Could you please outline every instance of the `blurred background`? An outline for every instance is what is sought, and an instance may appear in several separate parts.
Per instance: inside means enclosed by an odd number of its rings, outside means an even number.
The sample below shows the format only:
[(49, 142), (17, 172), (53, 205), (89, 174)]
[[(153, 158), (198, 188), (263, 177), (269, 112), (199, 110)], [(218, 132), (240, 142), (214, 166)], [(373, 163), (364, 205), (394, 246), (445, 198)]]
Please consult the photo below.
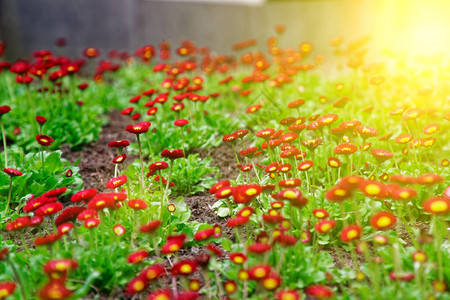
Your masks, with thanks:
[(315, 53), (327, 55), (332, 51), (329, 46), (330, 40), (339, 36), (345, 41), (352, 41), (367, 35), (371, 37), (369, 46), (380, 53), (387, 49), (402, 51), (409, 54), (423, 54), (446, 53), (449, 49), (448, 37), (450, 32), (450, 0), (423, 1), (419, 0), (238, 0), (80, 0), (74, 1), (62, 0), (0, 0), (0, 39), (8, 42), (7, 58), (27, 57), (31, 51), (42, 49), (54, 50), (56, 38), (63, 37), (68, 39), (64, 54), (79, 56), (85, 47), (98, 47), (102, 52), (114, 49), (132, 52), (139, 47), (148, 44), (158, 45), (163, 39), (177, 45), (181, 40), (189, 39), (199, 46), (208, 46), (213, 51), (226, 54), (231, 52), (233, 43), (252, 38), (256, 38), (263, 49), (268, 37), (275, 35), (274, 26), (285, 25), (286, 29), (281, 41), (284, 47), (298, 48), (299, 43), (307, 41), (314, 45)]

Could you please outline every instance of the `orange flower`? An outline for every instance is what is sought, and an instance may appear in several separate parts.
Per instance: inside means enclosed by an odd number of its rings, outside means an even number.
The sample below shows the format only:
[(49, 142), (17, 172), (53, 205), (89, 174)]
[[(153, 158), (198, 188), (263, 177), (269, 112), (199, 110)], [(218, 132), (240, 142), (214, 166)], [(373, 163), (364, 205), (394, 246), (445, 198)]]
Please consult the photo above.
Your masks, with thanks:
[(360, 183), (359, 187), (362, 193), (363, 192), (366, 196), (371, 197), (375, 197), (381, 199), (387, 197), (387, 194), (385, 186), (381, 183), (373, 180), (368, 180)]
[(371, 225), (376, 229), (381, 230), (386, 230), (393, 227), (396, 223), (396, 218), (392, 213), (388, 212), (379, 212), (372, 216), (370, 220)]
[(327, 114), (320, 117), (319, 117), (317, 121), (320, 127), (327, 126), (329, 127), (330, 126), (337, 120), (338, 116), (337, 114)]
[(315, 217), (319, 219), (324, 219), (328, 217), (329, 215), (328, 211), (324, 210), (326, 209), (318, 208), (320, 209), (313, 209), (313, 211), (312, 212)]
[(378, 136), (379, 133), (377, 129), (365, 126), (361, 126), (361, 125), (356, 127), (357, 132), (361, 135), (362, 138), (366, 139), (366, 138)]
[(244, 263), (247, 259), (247, 257), (242, 253), (231, 253), (229, 257), (232, 262), (238, 265), (240, 265)]
[(400, 144), (405, 144), (409, 142), (413, 139), (413, 135), (405, 133), (400, 135), (395, 138), (395, 143)]
[(276, 299), (279, 300), (299, 300), (301, 296), (300, 295), (296, 290), (281, 290), (283, 291), (279, 291), (276, 295)]
[(257, 265), (253, 267), (249, 270), (249, 276), (254, 280), (260, 280), (267, 277), (270, 273), (271, 271), (271, 267), (268, 265), (263, 265), (265, 264), (261, 265)]
[(334, 153), (338, 155), (347, 155), (355, 153), (358, 149), (357, 146), (351, 143), (347, 142), (348, 143), (338, 144), (334, 150)]
[(417, 191), (411, 188), (404, 187), (400, 187), (393, 190), (391, 195), (393, 199), (398, 200), (408, 200), (413, 198), (417, 196)]
[(148, 206), (146, 202), (140, 199), (132, 199), (128, 201), (128, 206), (133, 209), (135, 210), (139, 210), (146, 209)]
[(262, 106), (261, 104), (255, 104), (257, 105), (253, 105), (249, 106), (246, 110), (246, 114), (247, 112), (248, 114), (257, 112)]
[(383, 149), (372, 148), (370, 152), (375, 158), (379, 164), (393, 157), (393, 153), (390, 152), (390, 151)]
[(315, 298), (321, 299), (325, 299), (332, 298), (333, 296), (333, 291), (328, 287), (324, 285), (314, 284), (315, 285), (311, 285), (305, 288), (305, 293), (309, 296)]
[(417, 109), (410, 109), (403, 114), (403, 120), (407, 121), (412, 120), (414, 120), (418, 118), (424, 113), (423, 110), (419, 109), (415, 108)]
[(338, 158), (334, 157), (329, 157), (328, 160), (328, 165), (332, 168), (337, 168), (341, 167), (342, 163), (341, 162)]
[(281, 278), (275, 273), (273, 272), (271, 273), (261, 281), (262, 286), (267, 290), (271, 290), (270, 291), (274, 290), (279, 287), (281, 283)]
[(148, 251), (144, 250), (139, 250), (132, 253), (128, 256), (128, 263), (133, 264), (137, 264), (141, 262), (148, 257), (149, 253)]
[(326, 192), (325, 197), (328, 201), (335, 202), (340, 202), (352, 196), (351, 192), (347, 189), (340, 186), (337, 186), (332, 188)]
[(423, 174), (416, 179), (416, 183), (422, 185), (430, 185), (439, 183), (443, 181), (444, 180), (443, 177), (437, 174)]
[(436, 133), (440, 128), (440, 124), (434, 123), (428, 125), (423, 129), (423, 133), (429, 135)]
[(322, 220), (318, 222), (317, 222), (314, 227), (317, 232), (320, 233), (324, 234), (329, 232), (329, 231), (335, 227), (336, 223), (334, 220)]
[(355, 224), (351, 225), (350, 225), (342, 229), (340, 236), (340, 239), (344, 242), (349, 242), (357, 239), (361, 236), (362, 232), (362, 231), (361, 227)]
[(444, 215), (450, 212), (450, 200), (443, 197), (434, 197), (425, 201), (422, 205), (425, 211), (432, 214)]
[(289, 109), (290, 108), (293, 109), (293, 108), (297, 108), (301, 106), (305, 103), (305, 100), (303, 99), (299, 99), (292, 101), (287, 105)]
[(310, 160), (306, 160), (300, 163), (299, 164), (297, 168), (300, 171), (306, 171), (310, 169), (310, 168), (314, 166), (314, 162)]

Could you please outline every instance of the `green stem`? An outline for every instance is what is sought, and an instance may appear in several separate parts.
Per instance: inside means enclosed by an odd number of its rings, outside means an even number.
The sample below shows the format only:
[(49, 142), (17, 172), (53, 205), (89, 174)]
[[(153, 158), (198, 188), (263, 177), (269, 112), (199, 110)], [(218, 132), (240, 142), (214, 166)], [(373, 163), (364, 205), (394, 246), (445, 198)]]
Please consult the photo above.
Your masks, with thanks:
[(25, 289), (20, 276), (11, 259), (8, 258), (8, 261), (14, 274), (15, 279), (19, 284), (20, 288), (20, 292), (22, 299), (26, 299), (26, 296)]
[(27, 246), (23, 236), (22, 232), (19, 231), (19, 235), (21, 239), (24, 249), (28, 256), (31, 257), (31, 253), (28, 247)]
[(140, 190), (142, 193), (142, 191), (144, 187), (144, 178), (143, 163), (142, 152), (140, 140), (139, 134), (136, 135), (139, 149), (140, 168), (141, 173), (140, 184)]
[(8, 211), (11, 198), (12, 190), (12, 176), (10, 176), (10, 181), (9, 190), (7, 202), (5, 210), (5, 215), (6, 215)]
[(0, 124), (2, 132), (3, 145), (4, 149), (5, 161), (5, 168), (8, 168), (8, 164), (7, 147), (6, 141), (5, 130), (4, 125), (2, 120), (0, 116)]

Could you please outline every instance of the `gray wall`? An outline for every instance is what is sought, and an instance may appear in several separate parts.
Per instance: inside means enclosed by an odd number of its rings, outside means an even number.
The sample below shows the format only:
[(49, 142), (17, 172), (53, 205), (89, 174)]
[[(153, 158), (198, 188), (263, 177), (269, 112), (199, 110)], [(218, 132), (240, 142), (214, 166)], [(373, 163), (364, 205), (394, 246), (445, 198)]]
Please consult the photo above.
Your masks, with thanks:
[[(10, 48), (8, 52), (9, 57), (26, 56), (30, 51), (45, 48), (51, 48), (56, 38), (64, 35), (68, 40), (66, 54), (78, 54), (87, 46), (99, 47), (103, 51), (114, 49), (133, 51), (138, 47), (148, 43), (156, 45), (164, 39), (176, 44), (180, 40), (191, 39), (200, 46), (208, 46), (212, 49), (222, 53), (230, 53), (232, 43), (250, 38), (257, 38), (263, 46), (269, 36), (274, 35), (274, 25), (279, 24), (287, 25), (287, 33), (282, 37), (284, 46), (297, 47), (300, 42), (307, 41), (312, 42), (320, 53), (326, 54), (330, 53), (329, 40), (337, 36), (343, 36), (345, 40), (353, 40), (367, 34), (371, 34), (374, 45), (381, 48), (387, 45), (396, 45), (406, 50), (418, 47), (413, 43), (418, 43), (416, 34), (411, 32), (411, 28), (425, 22), (435, 24), (429, 25), (419, 34), (429, 39), (434, 27), (439, 27), (442, 32), (450, 32), (450, 7), (447, 0), (424, 1), (420, 0), (321, 0), (271, 1), (259, 6), (250, 6), (230, 4), (213, 4), (194, 2), (190, 3), (173, 1), (135, 0), (0, 0), (0, 37), (8, 42)], [(445, 50), (448, 45), (437, 45)]]

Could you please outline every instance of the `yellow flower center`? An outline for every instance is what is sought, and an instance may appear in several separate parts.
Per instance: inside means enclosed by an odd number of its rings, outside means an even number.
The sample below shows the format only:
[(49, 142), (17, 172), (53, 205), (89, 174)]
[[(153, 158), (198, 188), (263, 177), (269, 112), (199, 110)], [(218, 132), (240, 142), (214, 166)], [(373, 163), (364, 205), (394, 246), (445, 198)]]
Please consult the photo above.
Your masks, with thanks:
[(374, 184), (370, 184), (368, 185), (367, 185), (365, 189), (368, 194), (371, 195), (376, 195), (380, 193), (381, 191), (380, 187), (378, 185)]
[(380, 228), (385, 228), (391, 225), (392, 223), (391, 219), (390, 218), (386, 216), (382, 216), (382, 217), (378, 219), (377, 224)]
[(433, 212), (437, 213), (444, 212), (447, 210), (448, 210), (448, 204), (444, 201), (443, 201), (437, 200), (439, 201), (434, 201), (430, 206), (430, 210)]

